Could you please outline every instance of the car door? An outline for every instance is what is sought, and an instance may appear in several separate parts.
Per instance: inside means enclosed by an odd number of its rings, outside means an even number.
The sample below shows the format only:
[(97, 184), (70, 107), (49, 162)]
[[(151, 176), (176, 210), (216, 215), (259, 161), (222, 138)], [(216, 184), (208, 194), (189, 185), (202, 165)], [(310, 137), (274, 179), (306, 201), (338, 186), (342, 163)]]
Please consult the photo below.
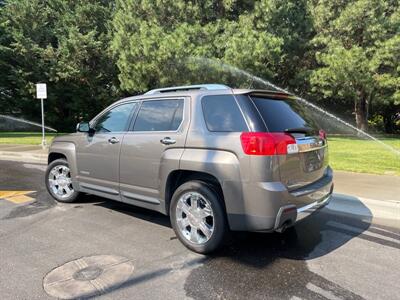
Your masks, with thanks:
[(188, 99), (178, 98), (161, 99), (143, 100), (137, 114), (136, 119), (131, 129), (125, 136), (121, 150), (120, 161), (120, 188), (122, 201), (156, 210), (160, 210), (160, 205), (163, 200), (160, 196), (160, 186), (162, 176), (167, 176), (167, 174), (161, 174), (166, 168), (179, 169), (179, 158), (181, 157), (186, 137), (189, 110)]
[(95, 130), (94, 134), (83, 133), (76, 146), (78, 172), (78, 178), (80, 185), (80, 190), (86, 192), (118, 200), (120, 200), (119, 189), (119, 156), (123, 137), (129, 127), (132, 116), (138, 106), (138, 102), (129, 102), (114, 105), (102, 113), (91, 122), (91, 127)]

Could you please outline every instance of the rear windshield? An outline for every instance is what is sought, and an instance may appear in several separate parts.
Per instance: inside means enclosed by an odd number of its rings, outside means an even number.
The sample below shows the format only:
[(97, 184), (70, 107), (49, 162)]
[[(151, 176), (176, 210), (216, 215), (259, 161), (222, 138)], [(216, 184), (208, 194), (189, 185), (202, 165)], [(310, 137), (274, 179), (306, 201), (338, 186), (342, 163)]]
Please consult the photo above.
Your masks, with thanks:
[(312, 118), (303, 106), (295, 100), (290, 99), (286, 100), (281, 100), (271, 99), (256, 97), (252, 97), (253, 102), (259, 111), (267, 127), (270, 132), (284, 132), (282, 131), (298, 128), (308, 127), (313, 129), (317, 128), (315, 123)]

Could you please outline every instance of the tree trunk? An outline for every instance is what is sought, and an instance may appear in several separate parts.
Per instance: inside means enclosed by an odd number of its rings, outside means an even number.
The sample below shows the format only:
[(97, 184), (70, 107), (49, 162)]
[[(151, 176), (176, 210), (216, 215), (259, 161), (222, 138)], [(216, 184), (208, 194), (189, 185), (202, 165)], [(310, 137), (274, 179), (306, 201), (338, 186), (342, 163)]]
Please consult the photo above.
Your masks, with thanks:
[(367, 109), (367, 100), (365, 94), (362, 92), (359, 93), (359, 97), (355, 102), (355, 110), (356, 124), (357, 128), (363, 131), (367, 132), (368, 128)]
[(391, 115), (383, 115), (384, 129), (385, 133), (394, 133), (394, 127), (393, 120)]

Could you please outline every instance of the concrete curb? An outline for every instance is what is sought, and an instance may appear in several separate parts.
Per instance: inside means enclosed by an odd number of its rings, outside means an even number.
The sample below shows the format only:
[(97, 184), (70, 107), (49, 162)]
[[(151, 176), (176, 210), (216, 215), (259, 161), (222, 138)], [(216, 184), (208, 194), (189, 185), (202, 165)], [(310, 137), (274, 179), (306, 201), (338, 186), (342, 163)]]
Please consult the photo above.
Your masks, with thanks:
[(340, 212), (352, 214), (367, 217), (372, 217), (376, 218), (396, 220), (400, 221), (400, 201), (396, 200), (377, 200), (354, 196), (350, 196), (341, 194), (334, 194), (333, 199), (327, 207), (328, 209)]

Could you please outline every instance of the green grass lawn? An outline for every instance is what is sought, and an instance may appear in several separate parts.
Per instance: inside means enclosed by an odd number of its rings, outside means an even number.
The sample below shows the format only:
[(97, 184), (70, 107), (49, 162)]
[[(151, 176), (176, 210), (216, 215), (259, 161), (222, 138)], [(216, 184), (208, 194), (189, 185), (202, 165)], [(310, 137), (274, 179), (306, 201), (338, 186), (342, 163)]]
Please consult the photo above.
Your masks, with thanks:
[[(374, 141), (361, 139), (355, 137), (333, 136), (328, 137), (330, 161), (331, 166), (335, 170), (340, 170), (367, 173), (396, 175), (400, 176), (400, 155), (394, 153), (378, 143)], [(0, 132), (0, 144), (22, 144), (41, 145), (41, 132)], [(400, 151), (400, 138), (380, 138), (381, 141)], [(46, 133), (46, 138), (48, 145), (56, 134), (52, 133)]]
[[(42, 133), (40, 132), (0, 132), (0, 144), (13, 144), (34, 145), (40, 145), (42, 141)], [(55, 133), (46, 133), (46, 141), (48, 145), (51, 141), (56, 135)]]
[[(396, 175), (400, 176), (400, 155), (389, 150), (377, 142), (370, 140), (366, 140), (353, 137), (333, 136), (328, 136), (329, 154), (330, 164), (334, 170), (341, 170), (366, 173), (383, 174)], [(400, 138), (380, 138), (381, 141), (400, 151)]]

